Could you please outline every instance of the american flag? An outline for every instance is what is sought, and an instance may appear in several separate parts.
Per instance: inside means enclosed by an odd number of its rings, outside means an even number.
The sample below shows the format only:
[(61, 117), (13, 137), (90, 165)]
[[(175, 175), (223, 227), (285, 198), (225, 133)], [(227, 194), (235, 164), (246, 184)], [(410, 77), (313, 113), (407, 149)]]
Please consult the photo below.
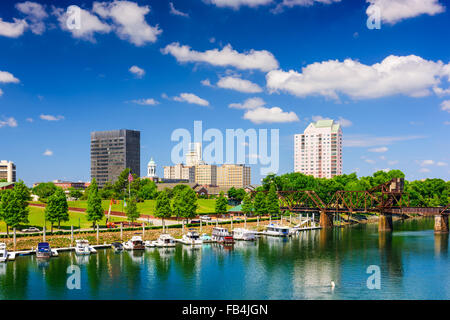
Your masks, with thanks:
[(129, 173), (128, 180), (130, 182), (134, 181), (133, 180), (133, 177), (131, 173)]

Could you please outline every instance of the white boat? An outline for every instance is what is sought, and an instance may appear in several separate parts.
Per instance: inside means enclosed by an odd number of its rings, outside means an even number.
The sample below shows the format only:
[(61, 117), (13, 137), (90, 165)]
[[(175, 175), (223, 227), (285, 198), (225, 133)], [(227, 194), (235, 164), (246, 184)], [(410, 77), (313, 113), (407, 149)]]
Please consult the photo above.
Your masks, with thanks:
[(50, 243), (44, 242), (40, 243), (38, 243), (38, 246), (36, 250), (36, 258), (39, 259), (48, 259), (51, 257), (52, 257), (53, 252), (49, 244)]
[(6, 262), (8, 259), (8, 254), (7, 250), (6, 245), (5, 243), (0, 243), (0, 262)]
[(147, 248), (151, 248), (155, 247), (154, 241), (152, 241), (146, 240), (148, 241), (144, 241), (144, 246)]
[(237, 229), (233, 229), (233, 237), (235, 240), (239, 240), (250, 241), (256, 240), (256, 233), (253, 231), (248, 229), (242, 228), (235, 228)]
[(81, 239), (83, 240), (76, 240), (76, 242), (75, 251), (76, 255), (90, 255), (92, 251), (93, 248), (90, 247), (88, 240)]
[(286, 226), (282, 226), (277, 224), (269, 224), (263, 232), (264, 235), (271, 236), (285, 237), (289, 235), (290, 233), (290, 228)]
[(203, 243), (203, 242), (200, 238), (200, 236), (195, 230), (191, 230), (181, 238), (180, 242), (187, 245), (202, 245)]
[(145, 246), (144, 241), (143, 241), (141, 236), (134, 235), (130, 240), (122, 244), (125, 250), (144, 250), (145, 248)]
[(212, 231), (212, 235), (211, 236), (212, 240), (220, 243), (227, 244), (231, 244), (234, 242), (233, 237), (229, 232), (228, 229), (220, 227), (214, 227)]
[(174, 247), (176, 246), (176, 242), (174, 238), (171, 235), (167, 234), (161, 234), (157, 240), (152, 242), (153, 245), (157, 247)]

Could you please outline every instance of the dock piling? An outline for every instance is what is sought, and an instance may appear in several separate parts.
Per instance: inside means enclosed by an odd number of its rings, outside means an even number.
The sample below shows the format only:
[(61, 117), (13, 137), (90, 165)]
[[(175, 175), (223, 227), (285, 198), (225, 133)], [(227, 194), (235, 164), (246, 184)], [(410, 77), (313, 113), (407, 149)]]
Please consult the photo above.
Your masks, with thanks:
[(99, 244), (99, 226), (97, 223), (96, 227), (96, 231), (97, 245)]
[(16, 228), (14, 228), (13, 231), (13, 237), (14, 247), (14, 251), (16, 251)]
[(71, 246), (73, 246), (74, 236), (74, 229), (72, 224), (71, 226)]
[(46, 226), (44, 223), (43, 232), (43, 242), (46, 242)]
[(120, 226), (120, 238), (122, 242), (123, 240), (123, 223), (121, 223)]

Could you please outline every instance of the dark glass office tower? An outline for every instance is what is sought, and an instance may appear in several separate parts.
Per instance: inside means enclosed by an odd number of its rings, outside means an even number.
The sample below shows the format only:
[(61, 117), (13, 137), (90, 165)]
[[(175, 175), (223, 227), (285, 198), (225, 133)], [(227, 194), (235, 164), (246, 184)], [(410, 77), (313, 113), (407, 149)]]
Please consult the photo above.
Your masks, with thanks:
[(126, 129), (109, 131), (95, 132), (91, 132), (91, 178), (95, 178), (100, 188), (107, 182), (114, 182), (122, 171), (126, 168), (130, 168), (132, 173), (140, 176), (140, 131), (127, 130)]

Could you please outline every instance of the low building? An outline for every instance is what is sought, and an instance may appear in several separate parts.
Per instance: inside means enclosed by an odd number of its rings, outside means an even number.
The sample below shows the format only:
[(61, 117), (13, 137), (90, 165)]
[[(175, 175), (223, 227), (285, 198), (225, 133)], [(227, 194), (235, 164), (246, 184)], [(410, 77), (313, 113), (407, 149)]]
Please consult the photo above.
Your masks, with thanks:
[(242, 164), (224, 164), (217, 168), (217, 185), (220, 187), (230, 188), (233, 187), (238, 189), (248, 187), (251, 183), (251, 168)]
[(15, 182), (0, 182), (0, 190), (2, 190), (13, 189), (15, 185)]
[(200, 165), (196, 165), (195, 168), (195, 182), (200, 185), (212, 185), (216, 186), (217, 184), (217, 166), (215, 165), (202, 164)]
[(1, 160), (0, 163), (0, 181), (2, 180), (6, 180), (6, 182), (16, 182), (16, 167), (14, 163), (10, 161), (5, 160)]
[[(67, 190), (71, 188), (84, 190), (85, 189), (90, 186), (90, 182), (74, 182), (58, 180), (55, 180), (51, 182), (56, 186), (62, 188), (63, 190)], [(43, 182), (33, 183), (33, 188), (37, 186)]]
[(193, 166), (187, 166), (183, 164), (177, 164), (173, 166), (165, 166), (164, 169), (164, 179), (177, 180), (187, 180), (192, 183), (195, 182), (195, 167)]

